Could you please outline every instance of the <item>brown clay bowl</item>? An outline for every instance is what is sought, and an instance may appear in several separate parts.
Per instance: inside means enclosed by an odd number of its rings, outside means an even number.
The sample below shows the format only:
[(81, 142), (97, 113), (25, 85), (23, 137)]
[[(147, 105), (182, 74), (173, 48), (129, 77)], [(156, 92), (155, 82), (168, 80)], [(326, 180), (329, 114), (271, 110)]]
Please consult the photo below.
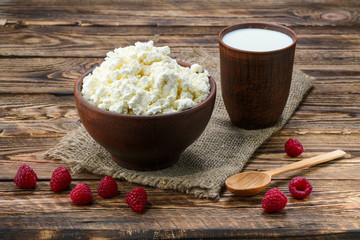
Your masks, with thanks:
[[(212, 113), (214, 106), (216, 94), (216, 84), (212, 77), (209, 78), (211, 89), (209, 96), (200, 104), (190, 109), (175, 113), (150, 116), (141, 116), (120, 114), (104, 110), (90, 104), (81, 94), (81, 90), (84, 77), (92, 71), (92, 69), (79, 78), (75, 83), (74, 94), (76, 102), (76, 106), (81, 120), (85, 128), (92, 138), (107, 150), (112, 156), (113, 161), (125, 168), (136, 170), (155, 170), (165, 168), (170, 166), (177, 162), (181, 154), (189, 146), (201, 135), (208, 123)], [(185, 67), (189, 67), (189, 64), (179, 62), (179, 64)]]

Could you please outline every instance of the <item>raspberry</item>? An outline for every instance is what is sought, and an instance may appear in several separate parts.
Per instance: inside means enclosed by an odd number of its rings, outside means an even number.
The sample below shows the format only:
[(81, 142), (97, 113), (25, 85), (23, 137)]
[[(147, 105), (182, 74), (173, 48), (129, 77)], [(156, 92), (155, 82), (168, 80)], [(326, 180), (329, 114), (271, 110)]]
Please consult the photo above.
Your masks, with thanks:
[(265, 212), (269, 213), (273, 212), (277, 212), (281, 210), (286, 207), (287, 202), (287, 198), (284, 193), (279, 190), (279, 189), (274, 188), (269, 190), (268, 190), (266, 194), (264, 196), (262, 202), (262, 206)]
[(67, 168), (61, 167), (59, 167), (54, 170), (54, 171), (51, 178), (50, 183), (51, 190), (54, 192), (60, 192), (67, 188), (70, 184), (72, 180), (71, 176)]
[(140, 187), (134, 189), (130, 192), (126, 194), (126, 202), (133, 211), (138, 212), (142, 212), (145, 208), (147, 201), (147, 191)]
[(300, 142), (296, 140), (290, 138), (286, 143), (285, 146), (285, 150), (288, 156), (292, 157), (296, 157), (300, 155), (304, 150)]
[(74, 188), (70, 194), (70, 197), (71, 199), (74, 203), (82, 205), (87, 204), (91, 202), (93, 197), (92, 198), (92, 193), (90, 189), (86, 184), (80, 183)]
[(99, 183), (97, 191), (99, 195), (103, 198), (110, 198), (116, 196), (118, 192), (118, 186), (114, 179), (113, 178), (109, 176), (105, 176)]
[(36, 186), (37, 176), (33, 169), (26, 164), (24, 164), (20, 166), (14, 179), (14, 183), (20, 188), (25, 188), (23, 189), (29, 188), (33, 188)]
[(297, 199), (302, 199), (308, 196), (312, 191), (312, 186), (308, 180), (304, 177), (295, 177), (290, 181), (289, 186), (289, 190), (293, 197)]

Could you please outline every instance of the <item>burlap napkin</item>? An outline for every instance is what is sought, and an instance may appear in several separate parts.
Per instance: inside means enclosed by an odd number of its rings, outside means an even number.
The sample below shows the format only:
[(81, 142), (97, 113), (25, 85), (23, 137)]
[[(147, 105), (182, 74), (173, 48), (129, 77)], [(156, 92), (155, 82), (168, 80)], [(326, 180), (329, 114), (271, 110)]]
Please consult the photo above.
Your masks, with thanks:
[(215, 107), (210, 121), (202, 136), (183, 153), (178, 163), (171, 167), (163, 170), (142, 172), (129, 170), (120, 167), (111, 160), (110, 154), (94, 141), (87, 133), (85, 129), (81, 126), (64, 136), (56, 146), (47, 152), (47, 157), (51, 158), (60, 159), (67, 163), (73, 172), (87, 171), (94, 174), (103, 176), (108, 175), (116, 178), (143, 185), (147, 185), (162, 189), (170, 189), (194, 195), (198, 197), (218, 199), (226, 178), (241, 171), (247, 161), (261, 144), (275, 132), (283, 127), (300, 103), (305, 95), (312, 86), (311, 78), (299, 70), (295, 68), (292, 81), (289, 99), (279, 122), (273, 127), (260, 130), (245, 130), (237, 128), (231, 124), (222, 100), (221, 93), (219, 66), (219, 59), (199, 49), (195, 49), (190, 53), (184, 53), (179, 60), (190, 63), (198, 63), (208, 70), (216, 81), (218, 88)]

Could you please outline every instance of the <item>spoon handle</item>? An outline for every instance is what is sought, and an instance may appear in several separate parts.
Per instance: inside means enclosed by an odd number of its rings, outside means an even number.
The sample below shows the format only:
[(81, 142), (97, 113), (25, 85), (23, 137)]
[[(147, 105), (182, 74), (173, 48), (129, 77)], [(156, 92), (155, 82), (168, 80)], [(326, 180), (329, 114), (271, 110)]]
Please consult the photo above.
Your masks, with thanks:
[(336, 150), (328, 153), (323, 154), (310, 158), (299, 161), (285, 166), (264, 172), (268, 174), (272, 177), (276, 176), (282, 173), (302, 168), (308, 167), (322, 163), (336, 159), (341, 157), (345, 155), (346, 154), (344, 151), (340, 150)]

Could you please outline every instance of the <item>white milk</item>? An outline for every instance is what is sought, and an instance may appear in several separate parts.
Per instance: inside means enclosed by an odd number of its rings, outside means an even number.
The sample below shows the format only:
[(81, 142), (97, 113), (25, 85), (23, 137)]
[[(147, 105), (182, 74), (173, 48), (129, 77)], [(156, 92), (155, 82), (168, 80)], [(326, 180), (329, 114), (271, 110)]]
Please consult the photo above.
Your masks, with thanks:
[(292, 38), (285, 34), (277, 31), (263, 29), (251, 28), (247, 28), (243, 29), (239, 29), (232, 31), (228, 33), (223, 36), (222, 41), (227, 45), (234, 48), (241, 50), (256, 52), (261, 52), (272, 51), (284, 48), (292, 44), (293, 42)]

